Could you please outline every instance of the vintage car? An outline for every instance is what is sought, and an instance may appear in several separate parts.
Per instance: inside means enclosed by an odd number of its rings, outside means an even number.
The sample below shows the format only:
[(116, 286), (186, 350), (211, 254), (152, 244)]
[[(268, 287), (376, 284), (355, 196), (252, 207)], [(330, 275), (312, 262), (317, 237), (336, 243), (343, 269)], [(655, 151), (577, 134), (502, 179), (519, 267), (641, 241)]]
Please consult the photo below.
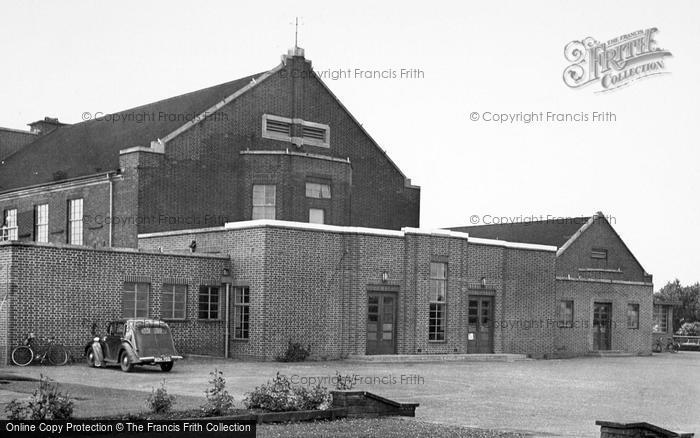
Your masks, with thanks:
[(124, 372), (132, 372), (134, 365), (157, 365), (165, 372), (169, 372), (172, 368), (175, 361), (183, 358), (176, 352), (170, 329), (166, 323), (158, 320), (142, 319), (130, 319), (108, 322), (106, 335), (102, 337), (96, 336), (85, 348), (87, 363), (90, 367), (103, 367), (110, 364), (119, 364)]

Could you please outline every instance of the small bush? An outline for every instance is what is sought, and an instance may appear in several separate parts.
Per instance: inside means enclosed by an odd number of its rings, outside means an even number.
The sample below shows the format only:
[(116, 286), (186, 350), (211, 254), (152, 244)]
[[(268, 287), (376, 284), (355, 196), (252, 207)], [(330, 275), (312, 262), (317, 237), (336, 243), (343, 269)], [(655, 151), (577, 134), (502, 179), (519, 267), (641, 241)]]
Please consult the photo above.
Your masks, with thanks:
[(249, 409), (261, 409), (269, 411), (325, 410), (329, 408), (331, 404), (331, 396), (329, 392), (326, 388), (319, 385), (313, 388), (309, 388), (299, 385), (293, 385), (288, 377), (278, 372), (273, 380), (263, 385), (256, 387), (255, 390), (248, 394), (244, 402)]
[(234, 405), (234, 398), (229, 394), (225, 388), (226, 381), (221, 370), (216, 369), (209, 374), (213, 377), (209, 380), (210, 387), (205, 390), (206, 402), (202, 407), (202, 412), (207, 416), (219, 416), (224, 415), (233, 409)]
[(355, 375), (342, 375), (336, 370), (335, 383), (335, 389), (340, 391), (343, 390), (352, 390), (356, 382)]
[(50, 378), (41, 375), (39, 385), (27, 402), (21, 402), (13, 399), (5, 408), (10, 420), (48, 420), (55, 419), (57, 420), (70, 419), (73, 412), (73, 403), (68, 396), (61, 393), (58, 389), (58, 385)]
[(147, 406), (152, 413), (166, 413), (170, 411), (175, 402), (176, 396), (168, 394), (165, 384), (165, 380), (163, 380), (159, 389), (153, 388), (151, 393), (147, 399)]
[(277, 357), (277, 361), (282, 362), (302, 362), (306, 360), (310, 354), (311, 346), (304, 347), (301, 343), (293, 343), (290, 339), (287, 349), (283, 355)]

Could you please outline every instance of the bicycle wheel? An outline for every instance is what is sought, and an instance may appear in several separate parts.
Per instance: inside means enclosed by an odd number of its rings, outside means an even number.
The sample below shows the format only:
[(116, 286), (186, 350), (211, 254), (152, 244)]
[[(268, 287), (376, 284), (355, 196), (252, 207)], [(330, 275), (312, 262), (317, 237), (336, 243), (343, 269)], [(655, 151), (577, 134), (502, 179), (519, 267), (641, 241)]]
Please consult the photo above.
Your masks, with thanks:
[(25, 366), (29, 365), (32, 361), (34, 357), (34, 352), (30, 347), (26, 346), (19, 346), (12, 350), (11, 357), (12, 361), (15, 365), (20, 366)]
[(66, 349), (62, 345), (58, 344), (52, 344), (49, 348), (47, 353), (47, 357), (49, 361), (52, 365), (65, 365), (68, 361), (68, 353)]

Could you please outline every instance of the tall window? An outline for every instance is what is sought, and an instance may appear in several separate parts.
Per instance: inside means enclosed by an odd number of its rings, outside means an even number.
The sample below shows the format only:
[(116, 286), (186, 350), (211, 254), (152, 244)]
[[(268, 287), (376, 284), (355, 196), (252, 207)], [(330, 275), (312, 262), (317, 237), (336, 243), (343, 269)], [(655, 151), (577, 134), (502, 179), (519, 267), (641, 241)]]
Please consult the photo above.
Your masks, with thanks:
[(148, 301), (150, 286), (148, 283), (139, 283), (127, 282), (124, 284), (123, 295), (123, 317), (128, 318), (144, 318), (148, 317)]
[(68, 243), (75, 245), (83, 245), (83, 199), (74, 199), (68, 201)]
[(249, 322), (250, 311), (249, 307), (250, 303), (249, 287), (234, 287), (234, 339), (249, 339)]
[(632, 329), (639, 329), (639, 304), (635, 304), (629, 303), (627, 307), (627, 328)]
[(574, 325), (574, 300), (561, 300), (559, 308), (559, 317), (558, 326), (561, 328), (572, 328)]
[(432, 262), (430, 265), (429, 317), (428, 332), (428, 339), (431, 341), (445, 341), (446, 316), (446, 303), (447, 281), (447, 263)]
[(164, 284), (163, 287), (161, 299), (161, 317), (165, 319), (186, 319), (186, 307), (187, 285), (178, 285)]
[(200, 286), (199, 295), (199, 311), (198, 313), (199, 319), (205, 319), (214, 320), (219, 319), (220, 288), (216, 286)]
[(48, 241), (49, 214), (49, 208), (48, 204), (41, 204), (35, 206), (35, 241), (44, 243)]
[(317, 183), (311, 182), (306, 182), (306, 197), (312, 198), (323, 199), (331, 199), (331, 194), (330, 185), (328, 184)]
[(0, 241), (13, 241), (18, 239), (17, 214), (17, 209), (8, 209), (4, 211), (4, 219), (2, 229), (0, 229)]
[(253, 185), (253, 198), (252, 219), (276, 219), (276, 185)]
[(668, 306), (660, 305), (653, 305), (653, 332), (658, 333), (664, 333), (668, 332)]

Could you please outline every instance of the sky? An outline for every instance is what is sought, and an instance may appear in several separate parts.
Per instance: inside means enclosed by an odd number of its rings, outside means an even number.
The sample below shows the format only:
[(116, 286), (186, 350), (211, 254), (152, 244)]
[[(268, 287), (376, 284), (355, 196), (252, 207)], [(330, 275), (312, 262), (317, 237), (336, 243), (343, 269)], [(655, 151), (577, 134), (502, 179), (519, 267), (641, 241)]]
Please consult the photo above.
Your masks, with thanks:
[[(558, 1), (310, 2), (181, 2), (3, 1), (0, 31), (0, 126), (26, 130), (26, 124), (50, 115), (70, 124), (80, 122), (83, 112), (115, 112), (274, 68), (294, 42), (294, 17), (299, 17), (299, 43), (317, 71), (352, 69), (351, 77), (323, 80), (409, 178), (421, 188), (421, 227), (432, 228), (481, 223), (590, 215), (602, 210), (647, 271), (654, 275), (655, 289), (678, 277), (685, 284), (700, 281), (698, 224), (700, 220), (697, 126), (700, 94), (698, 47), (700, 43), (700, 1), (657, 2), (647, 0), (575, 3)], [(658, 28), (654, 37), (658, 46), (673, 53), (664, 59), (666, 74), (649, 77), (611, 92), (597, 93), (593, 87), (568, 88), (561, 77), (568, 64), (563, 51), (568, 42), (592, 37), (601, 42), (647, 28)], [(493, 122), (491, 114), (547, 113), (592, 116), (593, 112), (608, 114), (608, 121)], [(412, 78), (353, 74), (357, 71), (421, 71)]]

